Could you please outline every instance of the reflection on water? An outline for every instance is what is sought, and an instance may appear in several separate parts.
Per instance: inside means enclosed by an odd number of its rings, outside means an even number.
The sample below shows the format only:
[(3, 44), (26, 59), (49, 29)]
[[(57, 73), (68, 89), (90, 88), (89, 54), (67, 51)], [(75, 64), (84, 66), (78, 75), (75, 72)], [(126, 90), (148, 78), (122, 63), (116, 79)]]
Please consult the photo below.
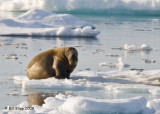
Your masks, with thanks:
[(46, 41), (50, 41), (54, 42), (53, 46), (54, 45), (58, 47), (68, 45), (72, 44), (71, 43), (72, 41), (74, 45), (76, 44), (80, 44), (95, 45), (100, 45), (99, 40), (95, 37), (87, 37), (89, 38), (81, 37), (34, 37), (18, 36), (0, 36), (0, 42), (4, 42), (2, 43), (8, 42), (6, 43), (10, 42), (8, 43), (16, 42), (18, 39), (22, 41), (27, 43), (28, 42), (31, 40), (32, 41), (37, 41), (38, 39), (38, 42), (43, 41), (43, 42)]
[(35, 105), (37, 105), (42, 106), (44, 103), (44, 99), (46, 99), (48, 97), (54, 97), (54, 96), (58, 94), (56, 93), (28, 93), (27, 100), (30, 106)]
[(60, 92), (47, 93), (41, 92), (30, 92), (32, 93), (28, 93), (27, 100), (30, 106), (34, 105), (38, 105), (41, 106), (45, 103), (44, 100), (48, 97), (54, 97), (60, 93), (61, 93), (65, 95), (70, 95), (70, 93)]
[(142, 57), (146, 55), (149, 55), (152, 50), (141, 50), (131, 51), (127, 51), (127, 49), (124, 53), (124, 55), (126, 58), (133, 55), (140, 54)]

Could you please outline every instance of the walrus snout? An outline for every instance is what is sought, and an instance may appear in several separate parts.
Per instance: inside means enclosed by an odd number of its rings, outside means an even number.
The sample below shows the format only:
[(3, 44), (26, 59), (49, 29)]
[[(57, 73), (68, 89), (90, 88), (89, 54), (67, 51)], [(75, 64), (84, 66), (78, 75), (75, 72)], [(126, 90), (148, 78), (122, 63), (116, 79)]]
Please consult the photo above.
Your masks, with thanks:
[(78, 59), (77, 54), (73, 54), (72, 57), (73, 62), (74, 61), (78, 61)]

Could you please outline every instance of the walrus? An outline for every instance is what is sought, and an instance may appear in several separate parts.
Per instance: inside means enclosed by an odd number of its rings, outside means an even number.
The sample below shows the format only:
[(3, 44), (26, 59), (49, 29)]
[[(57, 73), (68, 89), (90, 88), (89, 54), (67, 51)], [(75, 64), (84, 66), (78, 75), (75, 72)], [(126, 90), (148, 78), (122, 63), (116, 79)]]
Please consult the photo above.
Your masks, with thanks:
[(78, 54), (77, 50), (73, 47), (61, 47), (59, 48), (54, 48), (41, 53), (34, 57), (30, 62), (27, 67), (26, 73), (29, 79), (44, 79), (48, 78), (53, 77), (60, 79), (65, 79), (65, 78), (69, 79), (71, 74), (77, 65), (78, 61)]

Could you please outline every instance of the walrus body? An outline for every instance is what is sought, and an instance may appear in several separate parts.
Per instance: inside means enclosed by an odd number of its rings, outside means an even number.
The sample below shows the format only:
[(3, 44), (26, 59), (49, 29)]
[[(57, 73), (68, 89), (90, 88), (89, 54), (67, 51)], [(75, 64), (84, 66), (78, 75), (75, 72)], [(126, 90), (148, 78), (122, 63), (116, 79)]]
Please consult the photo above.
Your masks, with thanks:
[(77, 64), (78, 60), (78, 53), (76, 49), (72, 47), (60, 47), (62, 48), (57, 48), (51, 49), (47, 51), (41, 53), (34, 57), (30, 62), (27, 67), (27, 75), (30, 80), (33, 79), (43, 79), (51, 77), (54, 77), (60, 79), (70, 78), (70, 73), (73, 71)]

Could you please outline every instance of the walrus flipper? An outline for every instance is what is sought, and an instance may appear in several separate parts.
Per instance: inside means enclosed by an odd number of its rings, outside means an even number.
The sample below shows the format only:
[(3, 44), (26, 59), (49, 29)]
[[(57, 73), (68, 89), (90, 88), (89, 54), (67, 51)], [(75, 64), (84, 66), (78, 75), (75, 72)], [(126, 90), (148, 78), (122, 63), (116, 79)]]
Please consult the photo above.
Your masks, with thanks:
[(66, 77), (66, 72), (64, 64), (59, 60), (56, 60), (54, 63), (53, 68), (54, 66), (56, 76), (54, 77), (60, 79), (65, 79)]
[(70, 79), (70, 74), (74, 71), (72, 70), (67, 70), (66, 73), (66, 78), (69, 79)]

